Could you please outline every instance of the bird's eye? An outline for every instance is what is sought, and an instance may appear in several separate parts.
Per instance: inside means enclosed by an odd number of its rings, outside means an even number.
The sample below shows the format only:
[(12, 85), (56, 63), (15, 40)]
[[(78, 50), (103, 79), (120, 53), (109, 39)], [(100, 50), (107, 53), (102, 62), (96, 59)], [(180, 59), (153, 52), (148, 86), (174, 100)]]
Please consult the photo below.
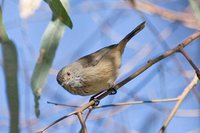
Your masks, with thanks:
[(68, 71), (67, 74), (69, 77), (71, 75)]

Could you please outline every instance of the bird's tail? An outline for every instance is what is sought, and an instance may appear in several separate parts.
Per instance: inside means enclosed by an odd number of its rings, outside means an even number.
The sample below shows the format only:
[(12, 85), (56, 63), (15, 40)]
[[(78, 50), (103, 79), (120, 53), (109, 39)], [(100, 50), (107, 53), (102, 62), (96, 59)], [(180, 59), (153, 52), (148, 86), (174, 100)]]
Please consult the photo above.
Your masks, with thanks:
[(122, 54), (123, 52), (125, 47), (128, 41), (139, 32), (145, 27), (145, 21), (143, 22), (139, 25), (127, 35), (119, 42), (117, 47), (121, 52)]

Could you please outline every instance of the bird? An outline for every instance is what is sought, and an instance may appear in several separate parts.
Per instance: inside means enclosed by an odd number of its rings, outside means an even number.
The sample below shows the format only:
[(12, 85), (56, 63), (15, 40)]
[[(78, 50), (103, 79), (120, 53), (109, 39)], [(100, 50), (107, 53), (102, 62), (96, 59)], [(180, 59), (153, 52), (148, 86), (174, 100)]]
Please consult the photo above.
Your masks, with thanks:
[(94, 95), (113, 87), (115, 81), (118, 76), (120, 67), (121, 65), (121, 61), (122, 55), (127, 44), (129, 40), (139, 32), (145, 27), (145, 21), (140, 24), (123, 38), (119, 43), (110, 45), (98, 50), (97, 51), (82, 57), (79, 59), (70, 64), (63, 67), (58, 73), (56, 78), (58, 83), (59, 84), (66, 90), (70, 93), (76, 95), (85, 96)]

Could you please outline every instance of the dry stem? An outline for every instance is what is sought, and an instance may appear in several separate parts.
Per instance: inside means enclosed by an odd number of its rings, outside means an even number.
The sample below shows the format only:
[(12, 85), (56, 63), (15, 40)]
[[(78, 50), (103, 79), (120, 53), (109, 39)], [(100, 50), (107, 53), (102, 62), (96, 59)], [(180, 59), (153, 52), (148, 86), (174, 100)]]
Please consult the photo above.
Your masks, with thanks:
[(161, 128), (159, 132), (159, 133), (163, 133), (171, 120), (177, 111), (183, 101), (188, 94), (197, 84), (199, 80), (197, 76), (195, 74), (195, 76), (189, 85), (188, 85), (179, 98), (179, 99), (176, 104), (175, 106), (166, 120), (164, 124)]
[(77, 113), (77, 115), (81, 124), (82, 128), (81, 129), (81, 133), (87, 133), (87, 130), (85, 122), (83, 118), (82, 113)]

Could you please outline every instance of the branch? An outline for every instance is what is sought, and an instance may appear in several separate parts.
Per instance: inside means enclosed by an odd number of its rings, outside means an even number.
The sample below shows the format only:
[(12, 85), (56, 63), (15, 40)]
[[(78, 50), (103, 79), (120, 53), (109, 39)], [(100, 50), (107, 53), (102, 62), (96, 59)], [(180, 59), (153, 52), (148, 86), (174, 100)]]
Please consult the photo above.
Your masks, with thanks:
[(36, 133), (42, 133), (46, 131), (46, 130), (54, 125), (62, 120), (71, 116), (77, 113), (75, 110), (74, 112), (72, 112), (58, 119), (52, 123), (48, 126), (46, 127), (42, 130)]
[(180, 49), (180, 53), (184, 54), (183, 55), (187, 60), (193, 68), (194, 69), (196, 73), (198, 78), (200, 79), (200, 71), (196, 65), (194, 64), (192, 60), (188, 55), (183, 49)]
[(87, 130), (85, 122), (81, 113), (78, 113), (77, 115), (81, 124), (82, 128), (81, 129), (81, 133), (88, 133)]
[(164, 133), (165, 130), (171, 120), (177, 111), (179, 107), (185, 98), (188, 94), (197, 84), (199, 80), (197, 76), (195, 74), (195, 76), (191, 82), (185, 89), (179, 98), (179, 99), (175, 106), (168, 117), (164, 124), (161, 128), (159, 132), (160, 133)]
[[(117, 90), (124, 85), (136, 77), (141, 74), (150, 67), (161, 60), (166, 58), (171, 55), (177, 52), (181, 52), (179, 51), (188, 45), (194, 40), (200, 37), (200, 31), (199, 31), (190, 36), (180, 44), (176, 47), (172, 49), (167, 51), (163, 54), (153, 59), (148, 61), (147, 64), (142, 67), (134, 73), (127, 78), (117, 84), (111, 89), (108, 90), (95, 97), (95, 98), (88, 103), (79, 108), (75, 111), (67, 115), (62, 117), (54, 122), (50, 125), (48, 126), (43, 130), (41, 131), (43, 132), (47, 129), (54, 125), (58, 122), (72, 115), (78, 115), (79, 119), (81, 119), (80, 114), (81, 113), (87, 109), (94, 106), (93, 105), (98, 101), (96, 100), (100, 100), (111, 94), (113, 91), (114, 88), (116, 90)], [(83, 128), (85, 123), (80, 121), (82, 125)], [(182, 102), (180, 99), (177, 103)], [(165, 126), (164, 126), (165, 128), (167, 127)], [(184, 97), (183, 98), (184, 100)]]
[(52, 104), (56, 106), (59, 105), (60, 106), (64, 106), (68, 107), (77, 108), (81, 106), (73, 105), (65, 104), (52, 102), (51, 101), (47, 101), (48, 104)]
[(179, 99), (179, 97), (175, 98), (171, 98), (165, 99), (159, 99), (144, 101), (138, 101), (124, 102), (112, 104), (105, 105), (92, 107), (95, 109), (99, 108), (112, 107), (120, 106), (129, 105), (137, 104), (150, 103), (156, 103), (165, 102), (169, 102), (178, 101)]
[(128, 82), (136, 77), (142, 73), (147, 69), (153, 65), (154, 64), (158, 62), (163, 59), (164, 59), (169, 56), (179, 51), (180, 51), (181, 48), (183, 48), (188, 45), (194, 40), (200, 37), (200, 31), (198, 32), (197, 32), (190, 36), (180, 44), (176, 47), (172, 49), (167, 51), (163, 54), (151, 60), (149, 60), (147, 64), (142, 67), (133, 74), (124, 80), (117, 84), (114, 88), (117, 89), (119, 88)]
[[(195, 29), (200, 29), (200, 24), (199, 26), (198, 22), (195, 17), (192, 13), (179, 12), (170, 10), (159, 6), (155, 4), (150, 3), (150, 2), (138, 0), (129, 0), (132, 5), (134, 5), (135, 9), (140, 10), (138, 11), (144, 12), (151, 13), (162, 17), (168, 20), (173, 21), (177, 21), (181, 22), (187, 26), (188, 27)], [(132, 4), (132, 1), (135, 1), (135, 4)]]

